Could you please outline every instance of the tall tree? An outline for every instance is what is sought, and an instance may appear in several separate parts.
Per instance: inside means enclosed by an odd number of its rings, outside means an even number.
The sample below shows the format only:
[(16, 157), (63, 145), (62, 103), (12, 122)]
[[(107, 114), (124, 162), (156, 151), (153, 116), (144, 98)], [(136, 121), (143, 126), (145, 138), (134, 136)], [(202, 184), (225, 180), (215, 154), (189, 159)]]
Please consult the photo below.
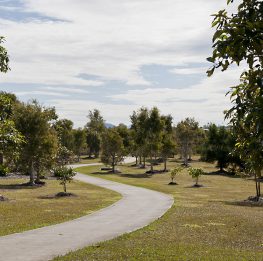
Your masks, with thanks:
[[(46, 108), (41, 106), (36, 100), (28, 103), (20, 103), (16, 108), (14, 118), (17, 129), (21, 132), (24, 137), (25, 141), (21, 147), (20, 160), (20, 164), (24, 170), (30, 173), (30, 184), (34, 186), (35, 180), (35, 173), (38, 169), (40, 170), (47, 165), (47, 161), (55, 159), (56, 153), (56, 149), (57, 143), (55, 142), (54, 131), (51, 126), (51, 122), (57, 119), (54, 108)], [(49, 142), (51, 141), (51, 137), (54, 142)]]
[(142, 163), (142, 157), (143, 159), (143, 168), (145, 168), (145, 164), (147, 153), (147, 144), (146, 140), (147, 134), (147, 120), (149, 116), (149, 112), (147, 108), (141, 107), (138, 111), (134, 111), (132, 115), (130, 116), (131, 122), (131, 128), (133, 140), (133, 149), (136, 154), (139, 155), (140, 159), (140, 166)]
[(220, 169), (220, 172), (223, 172), (225, 167), (227, 167), (231, 160), (230, 155), (233, 149), (231, 141), (231, 134), (224, 126), (218, 127), (214, 124), (210, 124), (208, 128), (207, 135), (207, 139), (203, 146), (202, 157), (205, 161), (210, 162), (212, 162), (217, 161), (217, 165)]
[(115, 129), (108, 129), (104, 132), (102, 142), (102, 148), (101, 161), (106, 164), (108, 164), (112, 166), (112, 171), (114, 174), (115, 170), (115, 167), (118, 163), (122, 161), (124, 156), (125, 156), (125, 150), (123, 144), (123, 139)]
[(62, 146), (66, 147), (67, 149), (73, 151), (74, 147), (74, 142), (73, 127), (73, 123), (71, 120), (67, 119), (61, 119), (57, 121), (56, 122), (54, 126), (58, 134), (59, 142), (60, 142)]
[(87, 130), (87, 142), (89, 149), (89, 155), (91, 158), (93, 154), (97, 158), (98, 157), (100, 152), (101, 141), (103, 133), (105, 129), (105, 123), (102, 116), (101, 115), (99, 110), (95, 109), (93, 111), (89, 111), (89, 115), (88, 116), (89, 120), (86, 126)]
[(161, 156), (164, 162), (164, 170), (162, 171), (166, 172), (167, 170), (167, 158), (174, 154), (175, 150), (175, 144), (173, 136), (172, 119), (171, 115), (167, 115), (169, 116), (162, 116), (162, 119), (164, 123), (164, 127), (162, 133), (161, 144), (161, 148), (160, 150)]
[[(221, 68), (222, 71), (227, 70), (230, 64), (234, 64), (238, 65), (242, 62), (247, 64), (247, 69), (241, 74), (240, 79), (241, 83), (237, 86), (233, 87), (230, 92), (233, 107), (227, 112), (226, 117), (229, 118), (237, 137), (236, 150), (240, 156), (246, 163), (248, 171), (254, 175), (256, 187), (256, 200), (261, 196), (260, 179), (263, 168), (263, 101), (262, 97), (263, 93), (263, 21), (263, 2), (259, 0), (243, 0), (239, 5), (235, 13), (230, 15), (224, 10), (220, 10), (215, 16), (212, 26), (217, 28), (213, 38), (213, 55), (207, 59), (214, 64), (208, 72), (208, 76), (211, 76), (216, 68)], [(231, 4), (234, 0), (227, 0), (227, 4)]]
[(182, 159), (183, 159), (183, 164), (188, 167), (188, 160), (191, 156), (198, 137), (199, 131), (199, 124), (192, 118), (186, 118), (186, 119), (178, 123), (175, 130), (176, 132), (176, 137), (178, 146), (180, 147)]
[(114, 128), (119, 134), (122, 138), (123, 140), (123, 144), (126, 154), (128, 154), (130, 152), (131, 148), (131, 132), (126, 125), (121, 123), (121, 124), (117, 125), (119, 126), (114, 127)]
[(84, 129), (78, 128), (73, 130), (74, 144), (74, 150), (73, 148), (74, 153), (78, 156), (78, 161), (80, 161), (80, 157), (83, 150), (86, 149), (87, 146), (86, 141), (86, 130)]
[(0, 92), (0, 165), (3, 165), (4, 161), (4, 155), (8, 154), (14, 157), (15, 153), (17, 153), (19, 148), (19, 146), (23, 141), (23, 137), (20, 132), (16, 129), (15, 124), (12, 118), (13, 117), (14, 103), (14, 99), (12, 99), (13, 96), (9, 94), (4, 92)]

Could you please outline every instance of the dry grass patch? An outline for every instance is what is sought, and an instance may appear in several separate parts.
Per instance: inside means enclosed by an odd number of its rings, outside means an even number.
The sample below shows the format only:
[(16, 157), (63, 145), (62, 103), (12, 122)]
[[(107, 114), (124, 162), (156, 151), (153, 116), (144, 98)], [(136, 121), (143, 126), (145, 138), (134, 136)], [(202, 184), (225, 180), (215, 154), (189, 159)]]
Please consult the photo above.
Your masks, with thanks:
[(2, 194), (9, 199), (8, 201), (0, 202), (0, 236), (41, 227), (66, 221), (91, 213), (99, 209), (110, 205), (122, 197), (118, 193), (95, 186), (75, 181), (73, 181), (68, 187), (68, 191), (77, 196), (71, 197), (54, 197), (62, 188), (58, 181), (54, 180), (48, 180), (46, 185), (39, 188), (35, 188), (19, 186), (15, 186), (25, 182), (28, 180), (20, 179), (2, 179), (0, 182), (0, 194)]

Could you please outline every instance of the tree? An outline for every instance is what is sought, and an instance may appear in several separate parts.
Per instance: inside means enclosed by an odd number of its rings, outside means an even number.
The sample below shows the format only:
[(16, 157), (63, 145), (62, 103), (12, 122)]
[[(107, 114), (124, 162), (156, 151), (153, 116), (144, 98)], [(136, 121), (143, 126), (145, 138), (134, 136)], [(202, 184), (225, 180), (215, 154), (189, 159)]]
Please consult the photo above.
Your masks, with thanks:
[(198, 184), (199, 178), (202, 175), (204, 175), (204, 171), (202, 169), (198, 168), (189, 168), (188, 170), (190, 177), (191, 175), (194, 180), (195, 178), (196, 183), (195, 181), (194, 187), (199, 187), (202, 186)]
[(149, 112), (147, 108), (142, 107), (136, 112), (135, 110), (133, 113), (130, 117), (131, 121), (131, 128), (133, 140), (133, 150), (140, 158), (140, 166), (142, 163), (142, 157), (143, 159), (143, 167), (144, 169), (146, 164), (145, 164), (147, 153), (147, 144), (146, 140), (147, 136), (147, 120), (149, 116)]
[(56, 122), (54, 126), (58, 134), (59, 141), (61, 144), (61, 145), (65, 147), (69, 150), (73, 151), (74, 147), (74, 142), (73, 127), (73, 123), (71, 120), (65, 119), (61, 119), (57, 121)]
[(57, 167), (54, 171), (54, 174), (59, 181), (60, 179), (60, 184), (63, 185), (64, 193), (65, 194), (67, 194), (67, 183), (69, 183), (74, 179), (72, 178), (76, 175), (76, 171), (75, 173), (72, 168), (69, 168), (65, 166), (59, 166), (61, 167)]
[[(17, 105), (15, 110), (14, 119), (16, 127), (24, 137), (25, 143), (22, 144), (20, 153), (19, 162), (22, 169), (30, 174), (30, 185), (34, 185), (35, 173), (37, 169), (41, 170), (41, 169), (50, 164), (54, 161), (56, 155), (57, 147), (56, 136), (54, 136), (54, 130), (52, 129), (51, 122), (57, 119), (54, 108), (46, 108), (39, 105), (37, 101), (33, 100), (32, 102), (26, 103), (21, 103)], [(51, 136), (53, 142), (51, 142)]]
[(146, 146), (150, 159), (151, 166), (151, 170), (152, 174), (154, 172), (153, 165), (153, 157), (157, 155), (158, 151), (160, 150), (161, 144), (162, 133), (164, 126), (164, 122), (157, 107), (153, 107), (149, 112), (149, 116), (147, 120), (146, 121), (146, 126), (145, 124), (146, 130)]
[(164, 123), (164, 128), (162, 134), (161, 147), (160, 151), (162, 158), (164, 162), (164, 170), (162, 171), (166, 172), (167, 170), (167, 158), (174, 154), (175, 148), (175, 143), (173, 137), (172, 121), (172, 117), (169, 115), (167, 116), (162, 116), (162, 119)]
[(102, 140), (102, 148), (101, 161), (104, 163), (112, 166), (112, 172), (115, 173), (115, 167), (118, 163), (122, 161), (125, 155), (125, 149), (124, 151), (123, 141), (121, 137), (117, 131), (113, 129), (107, 129), (104, 134)]
[(128, 154), (130, 152), (131, 146), (131, 132), (126, 125), (121, 123), (121, 124), (117, 125), (119, 126), (114, 127), (114, 128), (119, 134), (122, 138), (123, 140), (123, 145), (125, 150), (125, 154)]
[(3, 165), (4, 161), (4, 155), (9, 154), (13, 157), (15, 157), (15, 156), (18, 151), (19, 147), (23, 141), (23, 137), (20, 132), (16, 129), (15, 124), (12, 118), (13, 117), (14, 103), (14, 99), (12, 99), (12, 95), (9, 94), (4, 92), (0, 92), (0, 165)]
[(3, 36), (0, 36), (0, 72), (6, 73), (9, 69), (10, 71), (9, 64), (9, 58), (6, 48), (1, 45), (4, 43), (5, 39)]
[(89, 111), (89, 116), (88, 114), (89, 121), (86, 126), (87, 130), (87, 142), (89, 149), (89, 157), (92, 157), (93, 154), (96, 158), (99, 156), (101, 143), (102, 136), (105, 129), (105, 123), (102, 116), (101, 115), (99, 110), (95, 109), (93, 111)]
[(73, 149), (74, 153), (78, 156), (78, 161), (80, 161), (80, 156), (82, 152), (86, 147), (87, 146), (86, 141), (86, 131), (83, 129), (80, 128), (73, 130), (74, 143), (74, 147)]
[[(233, 130), (237, 138), (236, 150), (244, 161), (248, 172), (253, 174), (255, 178), (256, 192), (256, 201), (261, 197), (260, 184), (261, 173), (263, 169), (263, 111), (263, 102), (262, 98), (263, 90), (263, 56), (262, 52), (263, 38), (263, 2), (258, 0), (243, 0), (234, 14), (230, 15), (224, 10), (220, 10), (215, 16), (212, 26), (217, 28), (213, 38), (213, 55), (207, 59), (214, 64), (212, 68), (207, 72), (209, 77), (213, 74), (216, 68), (221, 68), (222, 71), (227, 70), (230, 64), (235, 64), (239, 66), (241, 62), (247, 63), (247, 69), (241, 74), (240, 79), (241, 83), (237, 86), (233, 87), (229, 93), (233, 106), (226, 114), (226, 118), (230, 119)], [(228, 0), (227, 3), (229, 4), (234, 1)]]
[(177, 124), (175, 131), (176, 133), (177, 144), (179, 145), (181, 151), (181, 155), (183, 160), (183, 164), (188, 167), (188, 159), (191, 158), (192, 152), (195, 144), (198, 137), (199, 131), (199, 124), (192, 118), (186, 118), (186, 119)]
[(182, 171), (182, 168), (180, 167), (176, 167), (174, 168), (173, 168), (170, 174), (171, 180), (172, 181), (168, 184), (176, 184), (178, 183), (174, 182), (175, 177)]
[(230, 153), (231, 153), (233, 149), (231, 141), (231, 134), (224, 126), (218, 127), (214, 124), (210, 124), (208, 128), (207, 137), (207, 139), (203, 146), (202, 157), (205, 161), (210, 162), (212, 162), (217, 161), (217, 165), (220, 169), (220, 172), (223, 172), (224, 170), (228, 165), (231, 161)]

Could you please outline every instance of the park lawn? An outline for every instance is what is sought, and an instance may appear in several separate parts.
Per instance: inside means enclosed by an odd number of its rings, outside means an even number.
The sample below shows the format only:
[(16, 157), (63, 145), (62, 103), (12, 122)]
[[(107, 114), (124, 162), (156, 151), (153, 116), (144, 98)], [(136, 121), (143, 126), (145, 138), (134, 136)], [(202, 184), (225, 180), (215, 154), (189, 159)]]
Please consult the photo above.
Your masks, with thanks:
[[(128, 184), (149, 188), (173, 195), (176, 203), (163, 217), (144, 228), (132, 233), (124, 235), (112, 240), (108, 241), (73, 252), (63, 257), (59, 257), (54, 260), (172, 260), (263, 260), (263, 231), (262, 227), (263, 213), (263, 207), (238, 206), (234, 202), (244, 200), (249, 196), (255, 194), (254, 181), (212, 174), (216, 170), (212, 164), (195, 161), (190, 164), (194, 167), (201, 167), (209, 174), (201, 177), (200, 182), (205, 187), (199, 188), (191, 188), (193, 181), (185, 170), (175, 180), (180, 184), (176, 186), (169, 186), (169, 173), (150, 175), (144, 174), (145, 170), (124, 166), (119, 167), (123, 174), (115, 175), (102, 173), (99, 166), (78, 168), (79, 172), (90, 174), (100, 177)], [(169, 169), (179, 163), (174, 161), (169, 163)]]
[(80, 157), (80, 162), (71, 163), (74, 165), (75, 164), (86, 164), (97, 163), (101, 163), (100, 158), (88, 158), (88, 156), (86, 155), (84, 155)]
[(9, 201), (0, 202), (0, 236), (6, 235), (55, 224), (70, 220), (83, 216), (110, 205), (121, 198), (121, 195), (115, 192), (92, 185), (76, 181), (71, 182), (68, 186), (68, 192), (74, 193), (77, 196), (69, 197), (51, 198), (47, 199), (42, 197), (54, 195), (62, 190), (62, 187), (57, 180), (46, 180), (47, 184), (40, 188), (33, 188), (16, 186), (14, 185), (24, 183), (28, 180), (22, 179), (0, 179), (0, 193), (9, 199)]

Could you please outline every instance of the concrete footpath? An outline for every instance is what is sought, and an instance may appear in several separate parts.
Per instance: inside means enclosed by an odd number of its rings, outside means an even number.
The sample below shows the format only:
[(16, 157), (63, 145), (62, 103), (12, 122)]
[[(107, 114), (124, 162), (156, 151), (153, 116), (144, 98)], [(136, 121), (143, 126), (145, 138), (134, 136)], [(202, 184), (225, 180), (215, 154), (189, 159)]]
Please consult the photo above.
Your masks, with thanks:
[(0, 261), (44, 261), (49, 260), (58, 255), (63, 255), (67, 253), (96, 243), (114, 238), (125, 233), (131, 232), (149, 224), (163, 215), (173, 204), (173, 197), (165, 194), (150, 190), (133, 186), (123, 184), (89, 176), (78, 173), (74, 179), (92, 184), (118, 192), (122, 195), (122, 199), (110, 206), (86, 216), (70, 221), (59, 224), (28, 231), (0, 237)]

